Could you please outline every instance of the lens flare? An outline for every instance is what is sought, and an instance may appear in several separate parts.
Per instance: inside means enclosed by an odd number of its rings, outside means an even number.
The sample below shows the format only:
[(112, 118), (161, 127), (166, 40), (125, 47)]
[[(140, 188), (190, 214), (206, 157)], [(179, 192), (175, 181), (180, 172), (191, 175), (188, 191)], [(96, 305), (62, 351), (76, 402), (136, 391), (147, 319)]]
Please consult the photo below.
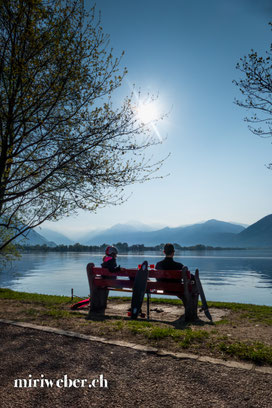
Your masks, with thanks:
[(140, 104), (138, 108), (137, 107), (137, 112), (139, 120), (143, 123), (146, 124), (159, 119), (159, 115), (160, 116), (157, 108), (154, 102), (150, 102), (152, 103), (144, 104)]

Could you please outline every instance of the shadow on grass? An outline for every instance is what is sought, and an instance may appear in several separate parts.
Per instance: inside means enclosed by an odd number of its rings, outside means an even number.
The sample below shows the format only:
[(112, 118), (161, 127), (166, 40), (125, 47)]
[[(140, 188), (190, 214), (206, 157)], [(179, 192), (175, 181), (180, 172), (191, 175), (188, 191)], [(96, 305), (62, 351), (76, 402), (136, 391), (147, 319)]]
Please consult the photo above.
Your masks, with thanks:
[(200, 319), (190, 322), (185, 321), (185, 316), (184, 314), (180, 317), (174, 321), (154, 319), (155, 318), (147, 319), (143, 319), (139, 318), (134, 320), (127, 316), (110, 315), (106, 315), (102, 313), (98, 313), (92, 312), (94, 313), (90, 313), (86, 316), (86, 320), (91, 321), (101, 322), (106, 321), (132, 321), (145, 322), (154, 323), (165, 324), (179, 330), (183, 330), (189, 327), (193, 324), (195, 326), (201, 327), (206, 326), (212, 326), (215, 324), (212, 322), (208, 322)]

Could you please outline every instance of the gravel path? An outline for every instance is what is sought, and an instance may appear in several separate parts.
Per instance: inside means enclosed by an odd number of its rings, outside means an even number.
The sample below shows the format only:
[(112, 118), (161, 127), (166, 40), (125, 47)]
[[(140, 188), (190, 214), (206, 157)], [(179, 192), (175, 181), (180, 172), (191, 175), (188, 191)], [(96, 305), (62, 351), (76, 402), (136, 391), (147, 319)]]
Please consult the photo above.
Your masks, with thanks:
[[(179, 408), (204, 407), (229, 408), (236, 407), (257, 408), (255, 407), (272, 408), (272, 376), (260, 373), (230, 368), (192, 360), (178, 360), (171, 357), (163, 357), (125, 348), (77, 339), (4, 324), (0, 324), (1, 357), (0, 398), (0, 406), (4, 408), (25, 408), (70, 407), (74, 408), (101, 407), (136, 407), (175, 407)], [(108, 388), (99, 386), (99, 381), (92, 383), (97, 386), (89, 388), (84, 382), (84, 387), (57, 388), (56, 384), (51, 388), (14, 388), (15, 379), (34, 379), (42, 379), (63, 380), (65, 375), (70, 379), (87, 379), (88, 383), (102, 375), (107, 381)], [(59, 385), (65, 384), (59, 381)]]

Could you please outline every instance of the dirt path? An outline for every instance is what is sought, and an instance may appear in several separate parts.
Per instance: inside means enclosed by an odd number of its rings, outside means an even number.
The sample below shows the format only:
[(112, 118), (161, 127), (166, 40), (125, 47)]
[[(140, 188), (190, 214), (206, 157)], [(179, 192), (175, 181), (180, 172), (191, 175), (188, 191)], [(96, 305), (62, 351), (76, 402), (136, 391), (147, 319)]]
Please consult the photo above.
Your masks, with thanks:
[[(161, 357), (134, 350), (52, 334), (1, 324), (0, 328), (1, 350), (1, 368), (0, 399), (2, 408), (67, 407), (116, 407), (178, 407), (213, 407), (220, 408), (252, 407), (272, 408), (272, 376), (260, 373), (236, 369), (189, 360), (179, 360), (169, 357)], [(63, 379), (65, 374), (72, 379), (85, 379), (91, 380), (97, 378), (102, 374), (108, 382), (108, 388), (93, 387), (75, 388), (18, 388), (14, 388), (14, 379), (29, 379), (29, 375), (40, 380), (42, 373), (46, 379)]]

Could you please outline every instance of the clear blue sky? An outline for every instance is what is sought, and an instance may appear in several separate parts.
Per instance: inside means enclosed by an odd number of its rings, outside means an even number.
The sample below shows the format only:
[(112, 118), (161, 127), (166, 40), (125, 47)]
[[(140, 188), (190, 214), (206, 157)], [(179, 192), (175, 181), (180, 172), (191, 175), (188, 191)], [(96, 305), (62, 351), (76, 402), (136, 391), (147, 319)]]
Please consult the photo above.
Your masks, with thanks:
[(110, 207), (98, 210), (96, 214), (80, 213), (78, 217), (68, 218), (56, 223), (47, 223), (48, 227), (65, 232), (108, 227), (133, 220), (149, 224), (177, 226), (215, 218), (221, 220), (250, 224), (272, 212), (272, 172), (264, 166), (272, 161), (272, 140), (259, 138), (251, 133), (243, 120), (247, 112), (233, 103), (235, 97), (239, 97), (239, 93), (231, 80), (239, 78), (240, 74), (235, 68), (237, 62), (253, 48), (261, 52), (269, 48), (272, 37), (268, 22), (272, 20), (272, 3), (267, 0), (164, 0), (96, 0), (97, 8), (101, 10), (103, 28), (110, 36), (115, 55), (119, 55), (124, 49), (123, 65), (128, 67), (128, 75), (119, 94), (124, 96), (130, 93), (129, 84), (135, 84), (145, 92), (159, 93), (159, 102), (165, 112), (171, 110), (168, 118), (159, 126), (159, 132), (168, 139), (161, 145), (151, 149), (149, 153), (160, 159), (170, 152), (172, 156), (165, 163), (161, 171), (162, 175), (170, 173), (167, 178), (127, 187), (127, 194), (133, 193), (127, 202), (119, 207)]

